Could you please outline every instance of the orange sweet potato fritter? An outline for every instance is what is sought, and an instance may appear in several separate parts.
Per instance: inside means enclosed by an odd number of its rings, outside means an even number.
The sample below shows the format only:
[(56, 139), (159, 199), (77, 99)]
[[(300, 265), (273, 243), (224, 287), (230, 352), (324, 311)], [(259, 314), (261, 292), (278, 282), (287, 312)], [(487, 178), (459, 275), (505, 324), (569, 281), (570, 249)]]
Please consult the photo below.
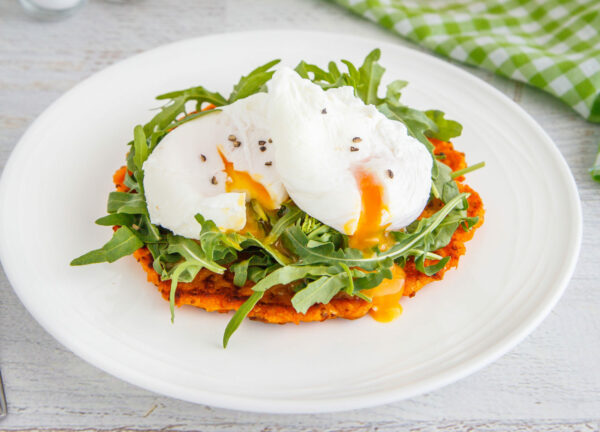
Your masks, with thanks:
[[(357, 319), (368, 313), (372, 306), (370, 302), (342, 293), (338, 294), (327, 304), (314, 304), (305, 314), (297, 313), (291, 304), (292, 288), (284, 285), (275, 287), (267, 291), (264, 296), (249, 314), (250, 319), (279, 324), (319, 321), (335, 318)], [(252, 282), (248, 282), (244, 287), (238, 287), (233, 284), (233, 274), (227, 271), (222, 275), (216, 274), (203, 268), (191, 283), (178, 283), (175, 299), (176, 306), (190, 305), (204, 309), (210, 312), (215, 311), (223, 313), (238, 309), (252, 293)], [(411, 297), (426, 284), (442, 279), (446, 271), (458, 265), (460, 257), (466, 253), (465, 243), (472, 238), (476, 229), (484, 222), (484, 207), (479, 194), (464, 183), (465, 178), (461, 176), (456, 179), (460, 192), (470, 192), (468, 216), (478, 216), (480, 221), (467, 233), (461, 228), (457, 229), (448, 245), (437, 251), (438, 255), (451, 257), (445, 267), (435, 275), (427, 276), (417, 271), (412, 260), (407, 263), (404, 269), (406, 275), (403, 295)], [(147, 248), (143, 247), (135, 252), (134, 256), (147, 274), (147, 280), (157, 286), (164, 299), (168, 301), (170, 292), (170, 281), (161, 281), (159, 275), (152, 267), (153, 259)], [(447, 157), (443, 160), (453, 171), (467, 167), (463, 153), (456, 151), (451, 143), (430, 139), (435, 147), (435, 154), (443, 154)], [(123, 182), (127, 167), (121, 167), (112, 178), (118, 191), (128, 191)], [(424, 210), (421, 217), (427, 217), (443, 206), (440, 200), (432, 200)]]

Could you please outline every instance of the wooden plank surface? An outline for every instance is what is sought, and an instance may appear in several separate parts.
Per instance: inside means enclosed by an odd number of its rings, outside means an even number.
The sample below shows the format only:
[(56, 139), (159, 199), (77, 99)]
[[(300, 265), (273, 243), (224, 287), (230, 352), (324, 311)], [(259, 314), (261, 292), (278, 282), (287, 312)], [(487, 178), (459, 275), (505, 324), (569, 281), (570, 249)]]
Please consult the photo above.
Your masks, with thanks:
[[(0, 271), (0, 363), (9, 401), (9, 416), (0, 423), (0, 429), (15, 430), (191, 430), (214, 431), (451, 431), (599, 431), (600, 415), (600, 185), (592, 182), (586, 172), (593, 160), (600, 137), (600, 126), (587, 123), (565, 106), (542, 92), (479, 70), (464, 67), (518, 102), (547, 130), (566, 159), (578, 184), (584, 215), (584, 235), (580, 261), (567, 291), (552, 313), (533, 334), (511, 352), (478, 373), (435, 392), (385, 406), (334, 414), (304, 415), (268, 415), (237, 412), (196, 405), (153, 394), (123, 382), (87, 364), (60, 345), (35, 322), (16, 297), (4, 273)], [(0, 171), (14, 146), (32, 120), (56, 98), (84, 78), (118, 60), (168, 42), (211, 33), (258, 29), (302, 29), (352, 33), (410, 45), (324, 0), (181, 0), (174, 2), (159, 0), (92, 1), (71, 19), (57, 22), (38, 22), (25, 16), (16, 1), (0, 1)]]

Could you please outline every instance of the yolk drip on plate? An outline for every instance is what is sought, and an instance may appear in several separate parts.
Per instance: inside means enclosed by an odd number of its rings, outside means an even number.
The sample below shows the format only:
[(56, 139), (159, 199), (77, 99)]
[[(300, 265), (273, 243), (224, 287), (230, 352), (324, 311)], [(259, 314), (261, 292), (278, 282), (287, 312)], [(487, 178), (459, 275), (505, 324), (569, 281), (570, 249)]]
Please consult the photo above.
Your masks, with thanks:
[(402, 312), (402, 308), (399, 302), (403, 295), (403, 291), (405, 280), (405, 274), (403, 268), (395, 264), (392, 268), (392, 279), (384, 279), (380, 285), (372, 289), (365, 291), (365, 294), (371, 297), (373, 306), (369, 313), (377, 322), (389, 322), (397, 318)]
[(224, 171), (228, 177), (226, 184), (226, 192), (246, 192), (250, 198), (255, 200), (265, 208), (271, 210), (275, 209), (275, 205), (267, 189), (260, 183), (252, 178), (252, 177), (248, 172), (235, 170), (233, 163), (226, 158), (220, 149), (218, 151), (224, 165)]
[(349, 237), (349, 243), (350, 247), (362, 250), (369, 249), (378, 244), (386, 244), (385, 233), (385, 227), (381, 226), (382, 213), (386, 208), (383, 202), (383, 188), (372, 173), (362, 170), (357, 172), (356, 176), (361, 196), (361, 212), (357, 228), (353, 235)]

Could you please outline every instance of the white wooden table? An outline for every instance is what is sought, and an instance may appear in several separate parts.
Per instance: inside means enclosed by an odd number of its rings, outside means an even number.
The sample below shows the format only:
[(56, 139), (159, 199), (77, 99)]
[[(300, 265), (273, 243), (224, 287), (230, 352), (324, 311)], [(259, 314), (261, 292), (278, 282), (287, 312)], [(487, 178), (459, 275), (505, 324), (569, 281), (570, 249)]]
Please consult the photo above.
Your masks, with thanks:
[[(592, 183), (586, 171), (593, 161), (600, 136), (600, 126), (587, 123), (560, 102), (541, 92), (479, 70), (465, 68), (501, 90), (527, 110), (550, 133), (575, 175), (583, 205), (584, 235), (580, 261), (567, 291), (552, 313), (535, 332), (511, 352), (478, 373), (435, 392), (381, 407), (334, 414), (306, 415), (266, 415), (230, 411), (178, 401), (142, 390), (119, 380), (91, 366), (60, 345), (35, 322), (16, 297), (4, 273), (0, 271), (0, 362), (9, 402), (9, 416), (0, 423), (0, 429), (52, 429), (252, 431), (392, 431), (403, 430), (436, 431), (446, 430), (599, 431), (600, 423), (600, 184)], [(59, 22), (36, 22), (23, 14), (16, 0), (0, 1), (0, 171), (26, 128), (53, 100), (85, 77), (121, 59), (168, 42), (218, 32), (259, 29), (307, 29), (357, 34), (410, 45), (328, 2), (319, 0), (136, 0), (115, 3), (93, 0), (73, 17)]]

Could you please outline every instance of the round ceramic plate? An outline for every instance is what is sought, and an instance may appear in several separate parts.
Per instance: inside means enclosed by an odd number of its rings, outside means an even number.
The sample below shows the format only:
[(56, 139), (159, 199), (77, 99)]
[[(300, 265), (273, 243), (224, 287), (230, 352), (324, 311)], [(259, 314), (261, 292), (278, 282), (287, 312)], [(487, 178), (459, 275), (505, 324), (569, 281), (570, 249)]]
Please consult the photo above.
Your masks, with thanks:
[[(17, 145), (5, 169), (0, 187), (0, 252), (5, 271), (22, 302), (45, 329), (76, 354), (109, 373), (149, 390), (194, 402), (235, 409), (268, 412), (311, 412), (345, 410), (390, 402), (429, 391), (468, 375), (500, 356), (525, 337), (545, 317), (561, 295), (573, 271), (581, 239), (580, 203), (571, 173), (550, 138), (520, 107), (484, 82), (439, 59), (396, 45), (344, 35), (298, 32), (257, 32), (217, 35), (179, 42), (132, 57), (87, 79), (60, 98), (37, 119)], [(187, 307), (178, 309), (174, 326), (169, 321), (169, 307), (131, 256), (112, 264), (69, 267), (71, 259), (106, 242), (111, 231), (92, 222), (104, 214), (107, 195), (112, 189), (112, 172), (122, 165), (134, 125), (149, 120), (158, 104), (154, 95), (199, 84), (227, 94), (241, 75), (275, 57), (292, 66), (302, 59), (325, 66), (329, 60), (346, 58), (358, 64), (370, 50), (380, 46), (387, 80), (404, 79), (410, 83), (403, 96), (405, 103), (421, 109), (439, 108), (464, 125), (463, 135), (454, 144), (467, 154), (467, 162), (487, 161), (486, 168), (468, 175), (468, 183), (481, 193), (487, 211), (485, 224), (476, 234), (458, 268), (403, 302), (404, 314), (393, 323), (381, 324), (368, 317), (355, 321), (335, 320), (328, 322), (281, 326), (245, 321), (225, 351), (221, 346), (221, 336), (230, 316)]]

